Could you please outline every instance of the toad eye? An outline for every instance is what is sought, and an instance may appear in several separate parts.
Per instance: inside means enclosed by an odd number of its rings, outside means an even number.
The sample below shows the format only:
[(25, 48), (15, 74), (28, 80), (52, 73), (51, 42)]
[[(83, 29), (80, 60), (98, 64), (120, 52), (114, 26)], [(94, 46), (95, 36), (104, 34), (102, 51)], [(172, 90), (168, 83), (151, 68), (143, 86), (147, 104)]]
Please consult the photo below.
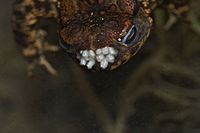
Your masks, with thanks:
[(128, 32), (124, 37), (122, 40), (122, 41), (125, 45), (130, 46), (134, 44), (135, 43), (133, 43), (136, 37), (137, 30), (135, 26), (136, 25), (133, 25)]

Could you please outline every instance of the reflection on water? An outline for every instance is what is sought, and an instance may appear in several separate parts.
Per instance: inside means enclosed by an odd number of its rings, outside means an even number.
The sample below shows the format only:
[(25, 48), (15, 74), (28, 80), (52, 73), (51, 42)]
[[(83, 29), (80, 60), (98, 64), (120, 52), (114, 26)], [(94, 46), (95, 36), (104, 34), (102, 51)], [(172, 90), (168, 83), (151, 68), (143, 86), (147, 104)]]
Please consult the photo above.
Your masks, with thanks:
[[(165, 14), (161, 11), (157, 11), (155, 16), (156, 20), (156, 25), (150, 39), (140, 52), (128, 63), (115, 71), (95, 73), (84, 70), (74, 63), (64, 52), (47, 57), (55, 66), (58, 71), (59, 75), (55, 77), (50, 76), (44, 71), (38, 68), (35, 72), (35, 76), (31, 79), (27, 78), (26, 73), (26, 64), (23, 58), (19, 53), (19, 46), (14, 42), (12, 32), (10, 20), (11, 14), (11, 1), (6, 1), (1, 5), (0, 20), (1, 29), (0, 32), (0, 41), (1, 39), (0, 51), (0, 133), (13, 133), (17, 132), (24, 133), (95, 133), (133, 133), (200, 133), (200, 128), (199, 124), (200, 120), (200, 62), (200, 44), (199, 46), (200, 39), (197, 30), (193, 27), (193, 31), (187, 23), (179, 22), (168, 31), (163, 30), (163, 23), (165, 23)], [(195, 12), (199, 14), (199, 9), (194, 7), (199, 4), (195, 3), (191, 17), (193, 19)], [(52, 39), (56, 43), (56, 38)]]

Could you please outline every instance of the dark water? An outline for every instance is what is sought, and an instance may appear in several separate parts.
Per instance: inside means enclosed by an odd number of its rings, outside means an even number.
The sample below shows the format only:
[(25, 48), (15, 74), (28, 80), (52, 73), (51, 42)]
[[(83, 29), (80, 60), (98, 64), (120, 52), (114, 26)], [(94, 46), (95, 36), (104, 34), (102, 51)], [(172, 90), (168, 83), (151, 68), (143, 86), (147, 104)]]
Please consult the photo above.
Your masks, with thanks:
[[(179, 21), (168, 31), (164, 30), (163, 25), (166, 21), (166, 14), (162, 11), (156, 11), (155, 16), (156, 21), (155, 26), (149, 40), (139, 53), (133, 59), (123, 66), (116, 70), (108, 72), (93, 73), (82, 69), (69, 58), (65, 53), (61, 53), (48, 56), (48, 58), (54, 65), (58, 71), (59, 75), (55, 77), (48, 74), (42, 69), (38, 68), (35, 72), (35, 76), (31, 79), (27, 77), (27, 65), (19, 51), (20, 47), (14, 42), (11, 24), (11, 5), (12, 1), (3, 1), (0, 6), (0, 39), (1, 43), (0, 48), (0, 133), (105, 133), (200, 133), (200, 36), (198, 26), (199, 22), (192, 27), (192, 24)], [(197, 19), (199, 19), (199, 2), (192, 2), (192, 14), (195, 14)], [(57, 42), (55, 36), (52, 41)]]

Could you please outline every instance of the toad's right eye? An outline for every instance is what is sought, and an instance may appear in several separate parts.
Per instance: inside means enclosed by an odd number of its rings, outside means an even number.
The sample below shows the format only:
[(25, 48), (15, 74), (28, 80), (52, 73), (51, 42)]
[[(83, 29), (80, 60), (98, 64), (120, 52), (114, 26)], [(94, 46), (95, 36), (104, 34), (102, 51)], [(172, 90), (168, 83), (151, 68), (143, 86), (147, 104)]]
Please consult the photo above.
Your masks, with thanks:
[(128, 32), (124, 37), (122, 40), (122, 41), (125, 45), (130, 46), (134, 44), (133, 42), (134, 42), (136, 36), (137, 30), (135, 26), (136, 25), (133, 25)]

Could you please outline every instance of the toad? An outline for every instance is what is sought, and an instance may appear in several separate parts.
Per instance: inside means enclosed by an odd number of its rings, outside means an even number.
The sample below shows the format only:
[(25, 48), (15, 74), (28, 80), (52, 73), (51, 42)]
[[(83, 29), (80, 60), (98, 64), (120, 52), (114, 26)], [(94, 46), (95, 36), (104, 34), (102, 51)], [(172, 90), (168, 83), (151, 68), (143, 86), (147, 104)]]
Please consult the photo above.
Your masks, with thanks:
[[(112, 70), (120, 66), (130, 60), (140, 49), (145, 43), (151, 31), (153, 23), (153, 20), (151, 16), (152, 11), (157, 5), (157, 0), (16, 0), (14, 4), (13, 27), (16, 40), (22, 46), (22, 52), (23, 56), (27, 57), (30, 63), (29, 69), (30, 71), (38, 64), (44, 66), (48, 72), (54, 75), (56, 71), (46, 59), (46, 53), (61, 52), (65, 51), (79, 64), (87, 69), (90, 69), (95, 71)], [(53, 18), (57, 20), (58, 28), (57, 32), (59, 45), (54, 45), (48, 42), (46, 38), (48, 34), (45, 30), (36, 26), (40, 18)]]

